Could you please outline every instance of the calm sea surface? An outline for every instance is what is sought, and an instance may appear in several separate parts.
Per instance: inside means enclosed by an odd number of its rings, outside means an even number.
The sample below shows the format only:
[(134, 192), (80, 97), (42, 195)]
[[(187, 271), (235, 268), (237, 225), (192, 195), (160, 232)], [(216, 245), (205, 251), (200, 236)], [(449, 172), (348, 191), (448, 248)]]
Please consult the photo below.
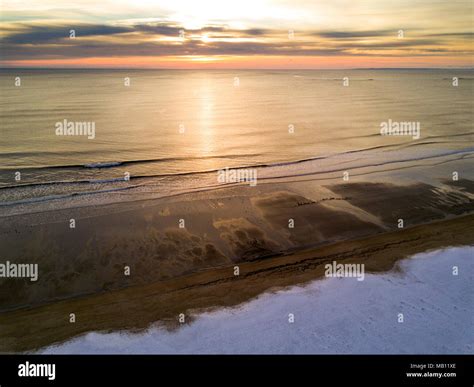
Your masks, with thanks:
[[(1, 70), (0, 75), (0, 202), (5, 205), (33, 200), (50, 200), (73, 194), (120, 190), (150, 183), (151, 177), (185, 185), (198, 180), (205, 185), (215, 180), (204, 181), (202, 172), (231, 167), (290, 165), (295, 161), (322, 158), (332, 155), (353, 155), (353, 159), (360, 159), (359, 151), (363, 151), (363, 158), (369, 163), (372, 156), (383, 160), (383, 152), (410, 151), (411, 158), (429, 149), (429, 155), (451, 152), (470, 152), (474, 142), (473, 113), (474, 70), (433, 70), (247, 71), (93, 70)], [(410, 136), (380, 136), (380, 124), (389, 120), (400, 122), (419, 122), (420, 138), (415, 140)], [(95, 138), (56, 135), (56, 124), (65, 120), (72, 122), (89, 122), (95, 125)], [(292, 175), (304, 169), (302, 165), (292, 168)], [(21, 87), (15, 86), (15, 77), (21, 77)], [(460, 86), (453, 86), (453, 77), (458, 77)], [(131, 85), (125, 86), (125, 78), (129, 78)], [(122, 181), (128, 173), (131, 181)], [(343, 85), (347, 76), (348, 86)]]

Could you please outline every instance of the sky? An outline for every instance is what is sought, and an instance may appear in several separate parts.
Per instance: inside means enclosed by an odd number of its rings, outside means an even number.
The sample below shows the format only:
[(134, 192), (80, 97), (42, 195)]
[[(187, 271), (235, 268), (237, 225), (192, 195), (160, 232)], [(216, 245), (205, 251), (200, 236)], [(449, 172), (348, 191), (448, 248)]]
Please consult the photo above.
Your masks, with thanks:
[(261, 68), (281, 69), (432, 67), (473, 67), (473, 2), (469, 0), (242, 0), (231, 1), (213, 0), (0, 0), (0, 67), (161, 68)]

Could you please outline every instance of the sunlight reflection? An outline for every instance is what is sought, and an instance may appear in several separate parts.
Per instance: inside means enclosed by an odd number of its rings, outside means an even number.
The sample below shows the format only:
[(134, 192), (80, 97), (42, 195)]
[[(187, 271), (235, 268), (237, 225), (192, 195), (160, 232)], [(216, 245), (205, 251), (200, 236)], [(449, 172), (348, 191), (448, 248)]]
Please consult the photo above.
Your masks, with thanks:
[[(199, 137), (200, 151), (202, 152), (202, 156), (207, 156), (216, 153), (214, 127), (214, 105), (215, 99), (214, 90), (206, 80), (204, 80), (199, 90), (200, 107), (199, 118)], [(203, 160), (205, 167), (211, 169), (216, 167), (214, 160)]]

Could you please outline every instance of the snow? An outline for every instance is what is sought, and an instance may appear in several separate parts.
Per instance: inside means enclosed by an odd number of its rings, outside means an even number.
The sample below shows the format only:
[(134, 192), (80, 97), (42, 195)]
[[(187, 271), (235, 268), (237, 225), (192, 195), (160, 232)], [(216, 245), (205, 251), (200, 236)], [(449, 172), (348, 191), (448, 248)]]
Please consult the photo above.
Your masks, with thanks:
[[(400, 262), (397, 270), (382, 274), (365, 274), (365, 281), (359, 281), (355, 278), (331, 278), (315, 281), (304, 287), (297, 286), (274, 293), (267, 293), (238, 307), (222, 309), (196, 315), (193, 322), (173, 331), (169, 331), (156, 325), (141, 333), (119, 332), (106, 333), (92, 332), (63, 343), (43, 349), (41, 353), (56, 354), (292, 354), (425, 354), (474, 353), (474, 246), (468, 246), (423, 253)], [(453, 266), (458, 266), (459, 275), (453, 275)], [(289, 323), (289, 314), (294, 314), (294, 323)], [(399, 313), (403, 314), (404, 321), (399, 323)]]

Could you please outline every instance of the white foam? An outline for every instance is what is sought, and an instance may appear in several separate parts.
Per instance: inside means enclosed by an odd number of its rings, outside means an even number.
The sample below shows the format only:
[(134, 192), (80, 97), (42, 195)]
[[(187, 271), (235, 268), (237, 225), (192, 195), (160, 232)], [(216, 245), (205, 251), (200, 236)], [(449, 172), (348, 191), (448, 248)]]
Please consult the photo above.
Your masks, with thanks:
[[(175, 331), (170, 332), (160, 327), (153, 327), (140, 334), (132, 334), (128, 332), (104, 333), (90, 333), (62, 344), (44, 349), (43, 353), (81, 354), (140, 353), (152, 354), (265, 353), (313, 353), (317, 354), (330, 353), (412, 354), (435, 353), (474, 353), (474, 246), (442, 250), (421, 254), (400, 263), (401, 272), (395, 271), (380, 275), (367, 274), (361, 283), (354, 278), (334, 278), (316, 281), (304, 287), (296, 287), (275, 293), (268, 293), (237, 308), (228, 308), (199, 315), (194, 322)], [(287, 321), (289, 312), (295, 315), (295, 322), (291, 324)], [(398, 313), (404, 313), (404, 323), (398, 323)], [(459, 274), (455, 277), (452, 272), (454, 266), (458, 266)]]

